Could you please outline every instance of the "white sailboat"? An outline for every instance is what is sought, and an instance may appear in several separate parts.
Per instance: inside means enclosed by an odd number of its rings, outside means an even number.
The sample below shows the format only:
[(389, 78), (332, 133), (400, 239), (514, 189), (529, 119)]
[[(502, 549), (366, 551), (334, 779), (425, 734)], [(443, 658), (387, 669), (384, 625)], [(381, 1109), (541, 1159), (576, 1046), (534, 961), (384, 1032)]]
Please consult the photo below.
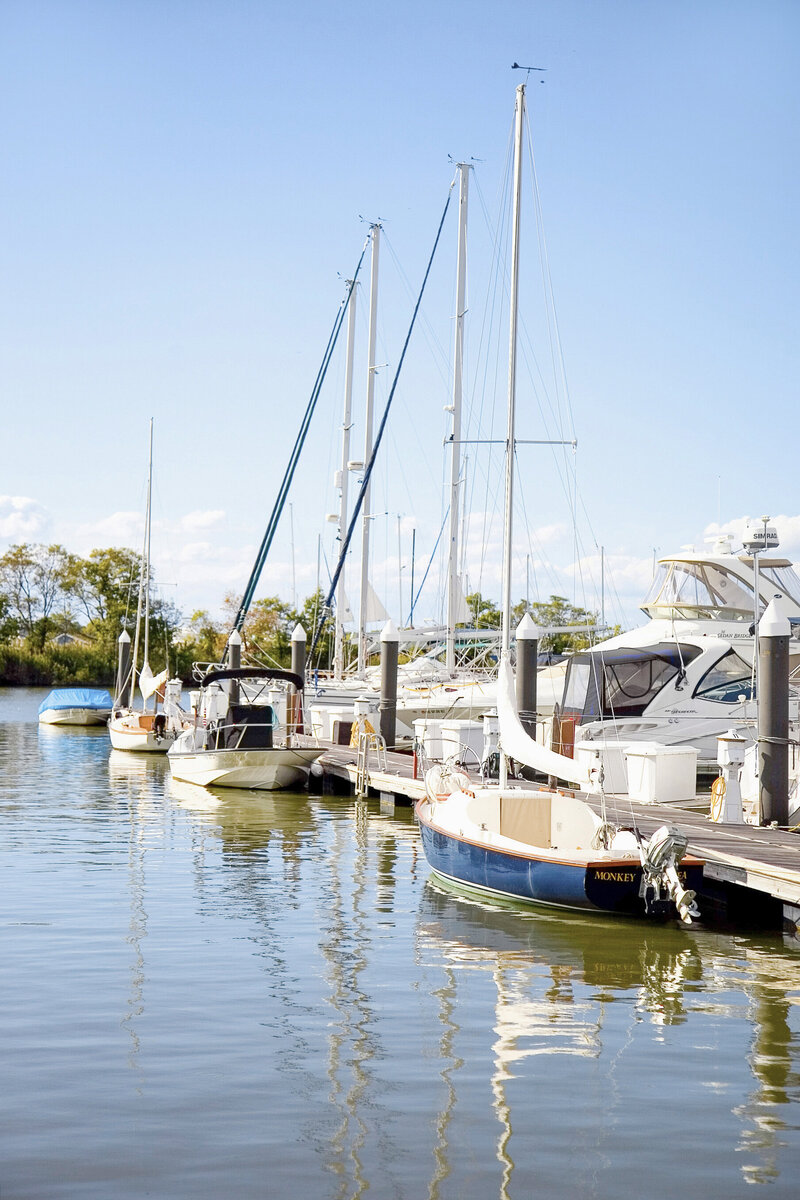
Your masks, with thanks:
[[(150, 550), (153, 447), (153, 422), (151, 418), (149, 433), (149, 457), (145, 527), (133, 654), (126, 669), (121, 669), (113, 711), (108, 724), (110, 740), (114, 749), (136, 752), (165, 753), (184, 723), (180, 706), (181, 680), (168, 680), (168, 669), (153, 675), (149, 662), (150, 590)], [(143, 665), (138, 671), (139, 646), (143, 634)], [(142, 697), (142, 707), (136, 707), (136, 685)], [(148, 703), (151, 697), (155, 697), (152, 712)], [(159, 711), (159, 697), (162, 705)]]
[(608, 821), (603, 803), (599, 815), (585, 797), (544, 788), (509, 787), (508, 768), (509, 758), (589, 790), (598, 791), (593, 770), (536, 743), (524, 729), (516, 712), (513, 674), (509, 662), (515, 431), (517, 325), (521, 185), (525, 84), (517, 88), (515, 123), (514, 206), (512, 244), (509, 374), (504, 513), (502, 647), (497, 699), (501, 749), (499, 785), (473, 789), (467, 776), (434, 765), (426, 775), (426, 796), (416, 807), (425, 855), (435, 874), (468, 890), (518, 901), (595, 912), (678, 917), (688, 924), (699, 914), (693, 901), (702, 874), (702, 861), (685, 856), (687, 839), (676, 830), (663, 826), (647, 840)]

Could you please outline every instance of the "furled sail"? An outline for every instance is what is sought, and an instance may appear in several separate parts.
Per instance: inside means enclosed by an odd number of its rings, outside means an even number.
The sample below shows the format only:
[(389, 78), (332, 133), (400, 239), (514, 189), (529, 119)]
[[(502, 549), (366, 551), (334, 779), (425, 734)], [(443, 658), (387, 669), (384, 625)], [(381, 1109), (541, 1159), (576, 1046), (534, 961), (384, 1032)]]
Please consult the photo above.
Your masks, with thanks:
[(145, 663), (140, 674), (139, 681), (139, 686), (142, 696), (146, 700), (163, 686), (167, 679), (169, 673), (166, 669), (154, 676), (147, 662)]
[(554, 776), (572, 783), (582, 788), (594, 790), (594, 781), (589, 768), (578, 763), (573, 759), (550, 750), (536, 742), (526, 731), (521, 723), (517, 712), (514, 676), (507, 658), (503, 656), (498, 673), (497, 706), (501, 749), (506, 756), (545, 774)]

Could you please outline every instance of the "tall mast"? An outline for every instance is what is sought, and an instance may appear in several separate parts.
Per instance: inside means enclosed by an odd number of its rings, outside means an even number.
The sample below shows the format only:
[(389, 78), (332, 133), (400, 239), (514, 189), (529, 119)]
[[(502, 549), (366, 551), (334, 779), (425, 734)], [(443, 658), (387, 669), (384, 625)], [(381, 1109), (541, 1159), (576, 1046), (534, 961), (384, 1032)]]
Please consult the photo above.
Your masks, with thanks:
[[(520, 84), (516, 91), (512, 245), (509, 356), (508, 411), (505, 487), (501, 656), (507, 658), (510, 644), (513, 489), (514, 469), (517, 334), (521, 190), (525, 89), (525, 84)], [(505, 754), (500, 753), (500, 788), (507, 787), (508, 762)]]
[(520, 84), (516, 90), (512, 244), (509, 352), (508, 407), (504, 515), (503, 584), (502, 595), (502, 653), (508, 655), (510, 641), (513, 496), (515, 432), (516, 369), (519, 275), (520, 221), (523, 137), (526, 84)]
[(129, 707), (133, 707), (135, 698), (135, 689), (138, 665), (138, 653), (142, 620), (142, 611), (144, 606), (144, 615), (145, 633), (143, 662), (148, 663), (149, 636), (150, 542), (150, 523), (152, 476), (153, 432), (153, 421), (151, 417), (149, 428), (149, 457), (146, 508), (141, 569), (134, 643), (131, 671), (131, 678), (129, 698)]
[[(347, 524), (348, 484), (349, 476), (350, 436), (352, 421), (353, 358), (354, 354), (356, 303), (356, 290), (355, 281), (347, 281), (350, 289), (348, 300), (348, 318), (342, 446), (339, 524), (339, 539), (343, 540)], [(336, 592), (335, 624), (334, 676), (338, 681), (344, 676), (344, 634), (342, 616), (346, 602), (345, 593), (345, 565), (343, 564)]]
[(458, 548), (460, 511), (459, 494), (461, 462), (461, 415), (463, 384), (463, 341), (466, 287), (466, 244), (468, 203), (469, 163), (459, 163), (459, 208), (457, 273), (452, 416), (452, 433), (450, 475), (450, 497), (447, 629), (446, 644), (446, 669), (451, 675), (455, 669), (455, 626), (459, 616)]
[[(371, 226), (372, 239), (371, 256), (370, 305), (368, 344), (368, 379), (365, 421), (365, 438), (364, 465), (368, 463), (372, 454), (373, 416), (376, 367), (375, 363), (377, 328), (377, 293), (380, 234), (381, 226), (377, 222)], [(370, 504), (371, 482), (368, 482), (363, 498), (361, 569), (358, 650), (358, 674), (363, 674), (366, 664), (366, 620), (369, 586), (369, 556)]]

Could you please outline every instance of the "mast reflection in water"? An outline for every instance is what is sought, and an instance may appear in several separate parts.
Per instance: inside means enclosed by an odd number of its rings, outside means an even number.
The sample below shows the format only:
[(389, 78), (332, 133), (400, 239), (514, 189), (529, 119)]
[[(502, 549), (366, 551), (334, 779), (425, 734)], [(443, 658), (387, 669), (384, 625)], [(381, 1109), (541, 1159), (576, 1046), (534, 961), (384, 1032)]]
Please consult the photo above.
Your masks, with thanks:
[(112, 756), (104, 737), (36, 728), (40, 691), (0, 695), (0, 851), (5, 904), (2, 987), (2, 1196), (21, 1199), (256, 1196), (514, 1198), (538, 1195), (618, 1197), (659, 1192), (738, 1196), (768, 1185), (770, 1197), (793, 1195), (800, 1156), (798, 1057), (800, 958), (784, 940), (502, 908), (462, 898), (431, 883), (410, 811), (391, 817), (349, 798), (221, 792), (171, 784), (165, 765)]

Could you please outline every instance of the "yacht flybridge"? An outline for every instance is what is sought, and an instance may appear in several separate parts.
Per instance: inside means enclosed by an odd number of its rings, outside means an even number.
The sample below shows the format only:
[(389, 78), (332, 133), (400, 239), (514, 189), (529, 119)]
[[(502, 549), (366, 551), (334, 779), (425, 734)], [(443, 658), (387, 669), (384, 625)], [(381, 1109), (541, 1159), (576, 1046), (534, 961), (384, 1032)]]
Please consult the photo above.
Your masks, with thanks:
[[(732, 728), (753, 742), (757, 700), (754, 627), (770, 601), (778, 596), (790, 621), (800, 627), (800, 579), (789, 560), (773, 554), (778, 541), (771, 527), (745, 536), (745, 549), (733, 554), (730, 538), (719, 538), (709, 552), (691, 550), (661, 559), (642, 607), (650, 619), (645, 625), (601, 643), (569, 659), (561, 712), (562, 744), (570, 739), (573, 725), (576, 742), (612, 737), (622, 742), (641, 740), (698, 747), (698, 763), (716, 762), (716, 737)], [(790, 670), (800, 666), (800, 642), (791, 640)]]

